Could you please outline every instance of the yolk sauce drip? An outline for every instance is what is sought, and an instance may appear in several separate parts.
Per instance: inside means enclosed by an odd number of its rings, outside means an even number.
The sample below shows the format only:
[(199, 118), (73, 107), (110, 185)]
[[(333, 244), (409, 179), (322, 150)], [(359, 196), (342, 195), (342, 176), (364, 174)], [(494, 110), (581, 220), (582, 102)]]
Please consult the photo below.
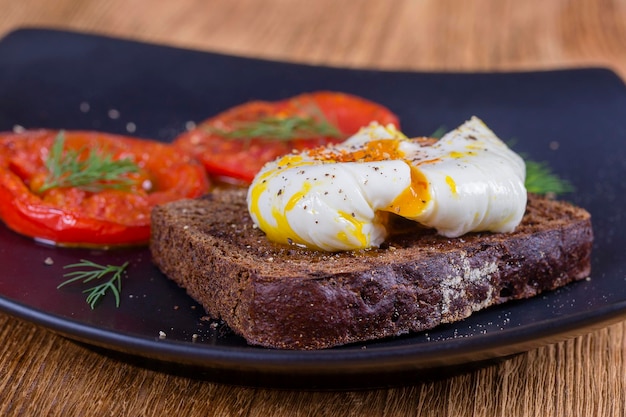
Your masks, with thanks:
[[(251, 212), (256, 213), (260, 228), (264, 230), (269, 240), (277, 242), (287, 242), (299, 244), (306, 244), (298, 236), (292, 228), (285, 216), (281, 213), (277, 207), (272, 207), (272, 217), (276, 222), (276, 226), (271, 226), (264, 217), (260, 215), (261, 211), (258, 205), (261, 195), (267, 190), (268, 184), (268, 178), (277, 174), (277, 171), (268, 171), (261, 176), (256, 186), (251, 189), (251, 202), (252, 200)], [(280, 170), (290, 166), (301, 166), (314, 164), (310, 161), (304, 161), (300, 155), (293, 154), (283, 157), (278, 163), (278, 169)], [(290, 198), (285, 207), (285, 211), (289, 211), (293, 209), (301, 198), (307, 194), (311, 187), (309, 183), (304, 183), (301, 190)]]

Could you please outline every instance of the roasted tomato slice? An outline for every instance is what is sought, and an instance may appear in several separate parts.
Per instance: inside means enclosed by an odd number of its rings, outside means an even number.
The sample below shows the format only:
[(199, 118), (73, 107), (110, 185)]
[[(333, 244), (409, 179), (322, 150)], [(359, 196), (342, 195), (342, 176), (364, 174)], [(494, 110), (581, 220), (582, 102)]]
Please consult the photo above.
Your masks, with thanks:
[[(150, 234), (150, 211), (154, 205), (188, 197), (194, 198), (208, 191), (209, 183), (205, 170), (195, 159), (173, 146), (153, 141), (96, 132), (35, 130), (21, 133), (0, 133), (0, 217), (9, 228), (19, 233), (50, 243), (67, 246), (106, 246), (146, 244)], [(124, 160), (133, 166), (133, 170), (119, 175), (124, 181), (123, 186), (108, 187), (113, 180), (110, 176), (100, 181), (99, 187), (63, 183), (46, 189), (44, 185), (50, 177), (51, 168), (50, 161), (54, 145), (58, 144), (59, 134), (64, 136), (62, 155), (72, 153), (75, 157), (73, 170), (84, 172), (89, 169), (82, 163), (91, 156), (106, 157), (108, 162)], [(70, 178), (67, 172), (60, 176), (64, 179)]]
[(264, 164), (291, 151), (319, 146), (331, 142), (338, 142), (357, 132), (360, 128), (374, 121), (384, 124), (393, 124), (399, 127), (398, 117), (388, 109), (381, 105), (359, 97), (343, 93), (323, 91), (303, 94), (277, 102), (253, 101), (234, 107), (204, 121), (193, 129), (178, 136), (173, 144), (196, 156), (202, 163), (209, 174), (238, 180), (244, 183), (249, 183)]

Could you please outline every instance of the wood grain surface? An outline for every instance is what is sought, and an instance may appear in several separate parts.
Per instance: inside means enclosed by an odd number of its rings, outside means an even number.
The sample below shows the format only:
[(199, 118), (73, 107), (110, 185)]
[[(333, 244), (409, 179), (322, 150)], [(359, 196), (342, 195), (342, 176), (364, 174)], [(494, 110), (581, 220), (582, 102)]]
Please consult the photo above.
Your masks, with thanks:
[[(75, 30), (203, 50), (292, 61), (340, 66), (414, 70), (462, 71), (519, 70), (590, 66), (609, 67), (626, 79), (626, 0), (530, 0), (522, 2), (511, 0), (357, 0), (340, 2), (333, 0), (300, 1), (280, 0), (178, 0), (174, 1), (124, 0), (101, 1), (91, 0), (0, 0), (0, 37), (19, 27), (48, 27)], [(453, 378), (390, 389), (338, 392), (279, 391), (221, 385), (152, 371), (100, 355), (37, 326), (0, 313), (0, 416), (161, 416), (449, 416), (623, 416), (626, 412), (626, 323), (620, 323), (562, 343), (543, 347), (490, 367)]]

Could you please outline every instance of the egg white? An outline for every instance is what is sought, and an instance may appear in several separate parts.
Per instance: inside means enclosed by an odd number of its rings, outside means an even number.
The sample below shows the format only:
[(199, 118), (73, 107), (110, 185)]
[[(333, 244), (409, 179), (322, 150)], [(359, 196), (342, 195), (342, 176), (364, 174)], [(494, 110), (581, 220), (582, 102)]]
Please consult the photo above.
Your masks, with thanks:
[[(385, 211), (395, 213), (428, 227), (447, 237), (457, 237), (472, 231), (510, 232), (520, 223), (526, 207), (525, 166), (523, 159), (509, 149), (482, 121), (475, 117), (431, 145), (423, 145), (420, 141), (409, 139), (393, 127), (373, 123), (342, 143), (320, 151), (309, 151), (289, 155), (267, 164), (257, 175), (248, 191), (248, 208), (253, 221), (274, 241), (329, 251), (360, 249), (380, 246), (387, 236)], [(372, 143), (383, 145), (380, 160), (342, 160), (342, 155), (359, 155)], [(386, 160), (384, 151), (388, 145), (398, 151)]]

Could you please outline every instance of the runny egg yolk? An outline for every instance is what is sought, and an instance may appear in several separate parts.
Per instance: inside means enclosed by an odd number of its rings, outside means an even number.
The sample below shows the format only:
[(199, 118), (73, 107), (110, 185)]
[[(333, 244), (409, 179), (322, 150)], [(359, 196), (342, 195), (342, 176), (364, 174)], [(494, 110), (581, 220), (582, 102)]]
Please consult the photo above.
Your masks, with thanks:
[(411, 165), (411, 185), (408, 187), (393, 201), (388, 210), (386, 210), (407, 218), (415, 217), (424, 211), (427, 203), (431, 199), (428, 182), (424, 175), (415, 167)]

